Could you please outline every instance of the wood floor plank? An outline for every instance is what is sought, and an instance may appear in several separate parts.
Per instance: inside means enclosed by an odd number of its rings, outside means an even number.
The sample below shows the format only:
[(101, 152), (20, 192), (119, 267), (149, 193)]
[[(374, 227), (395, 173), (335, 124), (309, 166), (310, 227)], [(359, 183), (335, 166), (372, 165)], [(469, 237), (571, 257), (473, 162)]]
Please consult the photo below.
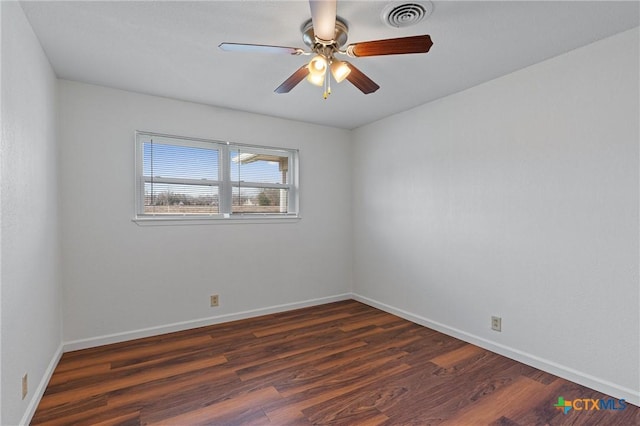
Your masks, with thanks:
[(113, 426), (136, 425), (140, 424), (140, 412), (130, 412), (121, 414), (104, 419), (92, 418), (91, 421), (92, 426)]
[(468, 366), (464, 369), (451, 369), (442, 375), (443, 368), (429, 362), (383, 382), (377, 382), (374, 387), (362, 390), (372, 392), (378, 391), (382, 394), (396, 394), (395, 398), (378, 400), (375, 405), (385, 414), (399, 423), (410, 422), (416, 419), (425, 424), (438, 423), (447, 419), (450, 415), (468, 406), (474, 405), (483, 398), (503, 387), (507, 387), (520, 376), (518, 366), (514, 364), (505, 369), (501, 357), (494, 355), (477, 358), (473, 366)]
[(574, 412), (564, 415), (553, 406), (560, 395), (567, 399), (610, 397), (352, 300), (348, 300), (104, 346), (63, 354), (32, 420), (32, 425), (135, 425), (154, 424), (178, 426), (197, 424), (232, 425), (369, 425), (426, 424), (459, 425), (487, 424), (517, 426), (546, 425), (640, 425), (640, 408), (628, 404), (623, 411)]
[[(329, 382), (327, 381), (312, 385), (305, 390), (291, 395), (287, 400), (282, 401), (278, 404), (265, 407), (265, 411), (269, 417), (274, 416), (278, 417), (282, 415), (279, 411), (283, 411), (287, 413), (291, 410), (304, 412), (304, 410), (326, 402), (335, 398), (340, 398), (344, 395), (363, 387), (378, 379), (371, 377), (365, 377), (361, 376), (356, 378), (352, 377), (345, 378), (341, 377)], [(399, 373), (406, 370), (409, 366), (403, 365), (398, 366), (380, 371), (372, 370), (377, 374), (386, 374), (391, 375)]]
[(100, 396), (79, 399), (74, 401), (67, 401), (64, 403), (47, 408), (41, 404), (38, 408), (37, 414), (31, 422), (32, 425), (54, 426), (72, 424), (81, 424), (83, 419), (87, 419), (88, 413), (98, 415), (107, 411), (108, 398), (107, 395), (98, 395)]
[(356, 318), (340, 326), (341, 330), (346, 332), (373, 326), (379, 327), (392, 324), (400, 324), (404, 322), (403, 320), (399, 318), (392, 315), (384, 314), (386, 315), (380, 315), (379, 313), (375, 313), (375, 315), (369, 315), (364, 317), (360, 319)]
[(283, 396), (288, 397), (303, 393), (307, 391), (320, 388), (324, 391), (329, 387), (335, 387), (336, 382), (345, 383), (350, 387), (356, 386), (360, 388), (362, 383), (369, 383), (372, 378), (368, 377), (372, 372), (376, 372), (380, 375), (374, 378), (379, 379), (385, 374), (378, 370), (389, 369), (396, 371), (400, 371), (408, 369), (406, 365), (395, 361), (401, 360), (402, 353), (394, 353), (382, 357), (377, 354), (373, 354), (370, 359), (359, 359), (349, 365), (343, 365), (337, 368), (328, 375), (326, 371), (311, 370), (317, 374), (295, 374), (292, 381), (282, 377), (277, 387)]
[(395, 347), (391, 346), (372, 347), (368, 345), (349, 351), (337, 353), (323, 358), (317, 361), (314, 365), (314, 369), (325, 374), (335, 374), (352, 364), (357, 363), (365, 363), (369, 360), (378, 358), (393, 359), (405, 358), (409, 354)]
[(247, 416), (247, 413), (252, 413), (256, 410), (260, 410), (257, 417), (266, 417), (259, 407), (267, 403), (281, 399), (280, 394), (272, 387), (268, 387), (263, 389), (258, 390), (205, 407), (185, 413), (181, 415), (165, 419), (159, 422), (149, 423), (149, 425), (192, 425), (223, 424), (226, 418), (237, 418), (241, 415)]
[(430, 360), (433, 363), (445, 369), (453, 368), (462, 361), (478, 356), (487, 351), (474, 345), (469, 344), (435, 357)]
[[(520, 377), (509, 386), (501, 389), (490, 396), (481, 400), (476, 404), (468, 406), (440, 424), (442, 426), (454, 426), (461, 425), (478, 426), (491, 424), (503, 416), (509, 418), (523, 411), (526, 411), (540, 404), (546, 400), (549, 401), (558, 389), (559, 385), (545, 385), (526, 377)], [(516, 400), (520, 404), (513, 404)]]
[(341, 345), (337, 347), (330, 347), (312, 351), (309, 354), (305, 353), (300, 356), (294, 355), (290, 357), (282, 358), (278, 357), (276, 360), (268, 361), (259, 365), (237, 370), (237, 373), (242, 380), (249, 380), (269, 375), (292, 367), (292, 366), (304, 364), (311, 362), (336, 354), (365, 346), (366, 342), (353, 342), (345, 346)]
[(350, 313), (338, 313), (331, 315), (317, 318), (300, 322), (293, 322), (275, 325), (268, 327), (262, 327), (254, 331), (254, 335), (258, 337), (263, 337), (275, 334), (285, 333), (290, 331), (303, 328), (314, 325), (325, 324), (341, 319), (345, 319), (350, 317)]
[(189, 363), (182, 363), (177, 365), (157, 367), (143, 370), (134, 374), (124, 376), (114, 380), (104, 380), (75, 389), (71, 389), (49, 394), (42, 400), (40, 405), (44, 408), (62, 403), (69, 400), (79, 399), (85, 397), (98, 395), (116, 390), (133, 386), (137, 384), (149, 382), (160, 379), (164, 377), (172, 377), (186, 372), (198, 370), (222, 364), (226, 362), (225, 356), (218, 356)]
[(108, 373), (111, 369), (111, 364), (107, 362), (103, 362), (74, 369), (69, 369), (60, 371), (56, 370), (49, 381), (49, 387), (81, 379), (95, 376), (97, 374), (101, 374)]
[(272, 425), (294, 425), (298, 426), (307, 425), (311, 426), (311, 423), (302, 412), (292, 408), (288, 410), (280, 410), (266, 413)]
[[(174, 341), (160, 341), (148, 340), (148, 343), (142, 344), (134, 344), (129, 348), (119, 345), (115, 345), (111, 351), (99, 352), (87, 352), (87, 356), (81, 357), (65, 354), (55, 372), (60, 373), (103, 364), (107, 362), (111, 364), (131, 360), (148, 359), (154, 356), (166, 354), (170, 350), (179, 350), (187, 348), (191, 349), (205, 345), (211, 345), (211, 336), (204, 335), (191, 338), (181, 339)], [(117, 347), (124, 348), (119, 350)]]
[(38, 420), (43, 421), (55, 418), (63, 418), (74, 424), (91, 424), (91, 418), (104, 416), (151, 407), (162, 407), (157, 411), (170, 411), (174, 405), (185, 399), (189, 401), (190, 406), (199, 403), (198, 398), (203, 395), (207, 395), (207, 402), (224, 399), (245, 390), (235, 374), (219, 365), (205, 370), (198, 370), (149, 382), (141, 383), (131, 387), (117, 390), (101, 395), (101, 404), (89, 404), (94, 398), (74, 400), (62, 405), (39, 410)]

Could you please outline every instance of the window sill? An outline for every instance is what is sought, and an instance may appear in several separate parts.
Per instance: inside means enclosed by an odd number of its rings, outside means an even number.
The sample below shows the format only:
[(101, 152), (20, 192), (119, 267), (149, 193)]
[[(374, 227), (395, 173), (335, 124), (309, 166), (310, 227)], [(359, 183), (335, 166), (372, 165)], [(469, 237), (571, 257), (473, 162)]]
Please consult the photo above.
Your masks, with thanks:
[(160, 217), (156, 216), (140, 217), (135, 217), (132, 221), (140, 226), (171, 226), (194, 225), (211, 225), (234, 224), (269, 224), (296, 223), (302, 219), (299, 215), (280, 216), (258, 215), (248, 215), (244, 216), (224, 217), (219, 216), (215, 217)]

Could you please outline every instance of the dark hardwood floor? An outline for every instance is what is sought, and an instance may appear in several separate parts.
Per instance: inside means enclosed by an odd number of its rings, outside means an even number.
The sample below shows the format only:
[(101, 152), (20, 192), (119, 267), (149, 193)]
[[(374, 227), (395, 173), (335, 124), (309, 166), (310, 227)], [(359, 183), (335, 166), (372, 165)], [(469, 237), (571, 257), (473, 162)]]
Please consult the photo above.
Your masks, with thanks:
[(565, 415), (554, 406), (560, 396), (566, 400), (610, 398), (605, 395), (354, 301), (335, 303), (63, 354), (31, 423), (35, 425), (127, 425), (150, 424), (179, 425), (285, 425), (290, 424), (383, 425), (640, 425), (640, 409), (628, 404), (624, 410), (570, 411)]

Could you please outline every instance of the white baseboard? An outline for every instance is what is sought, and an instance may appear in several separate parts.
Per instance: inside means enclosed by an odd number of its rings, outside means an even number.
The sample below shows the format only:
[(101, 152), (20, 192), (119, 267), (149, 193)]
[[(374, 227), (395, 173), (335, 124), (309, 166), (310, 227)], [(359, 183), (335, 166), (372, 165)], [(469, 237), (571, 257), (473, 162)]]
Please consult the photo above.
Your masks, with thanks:
[(20, 422), (20, 425), (29, 425), (44, 393), (54, 371), (63, 354), (63, 345), (60, 344), (53, 356), (30, 400), (23, 416)]
[(228, 314), (199, 319), (180, 322), (147, 328), (117, 333), (84, 339), (70, 341), (64, 343), (64, 352), (72, 351), (127, 341), (135, 339), (186, 330), (194, 328), (249, 318), (328, 303), (351, 299), (351, 293), (343, 294), (285, 304)]
[(352, 298), (361, 302), (415, 323), (435, 330), (491, 351), (533, 367), (598, 391), (616, 398), (621, 399), (636, 406), (640, 406), (640, 391), (630, 389), (576, 370), (572, 368), (489, 340), (406, 311), (366, 297), (353, 293)]

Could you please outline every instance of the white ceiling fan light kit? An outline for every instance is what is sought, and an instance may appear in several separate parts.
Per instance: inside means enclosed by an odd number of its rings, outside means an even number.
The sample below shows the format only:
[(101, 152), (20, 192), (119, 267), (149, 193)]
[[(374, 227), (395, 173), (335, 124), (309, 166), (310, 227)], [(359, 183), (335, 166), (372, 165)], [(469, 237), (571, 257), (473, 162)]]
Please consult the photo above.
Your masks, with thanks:
[[(352, 43), (343, 48), (348, 36), (348, 27), (345, 21), (336, 15), (337, 7), (337, 0), (309, 0), (311, 17), (301, 28), (303, 41), (311, 51), (291, 47), (223, 42), (219, 46), (223, 51), (272, 53), (294, 55), (313, 55), (312, 59), (297, 70), (279, 86), (274, 91), (280, 94), (287, 93), (305, 78), (310, 83), (324, 88), (323, 98), (327, 99), (331, 92), (331, 75), (337, 83), (347, 80), (366, 95), (380, 89), (378, 85), (351, 63), (337, 59), (335, 55), (343, 55), (355, 58), (372, 56), (427, 53), (433, 44), (429, 35), (422, 35)], [(408, 26), (417, 23), (432, 12), (433, 6), (428, 0), (419, 2), (405, 3), (394, 2), (387, 5), (382, 12), (383, 19), (398, 23), (393, 27)]]

